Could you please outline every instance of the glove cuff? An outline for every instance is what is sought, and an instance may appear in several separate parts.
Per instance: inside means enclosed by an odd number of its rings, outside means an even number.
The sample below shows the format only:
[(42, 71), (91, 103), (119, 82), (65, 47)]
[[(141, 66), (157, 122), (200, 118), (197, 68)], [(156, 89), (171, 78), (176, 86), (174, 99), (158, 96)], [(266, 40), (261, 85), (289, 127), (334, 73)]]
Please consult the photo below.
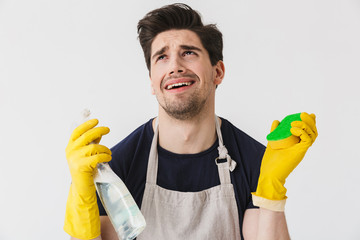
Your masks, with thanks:
[(281, 212), (283, 212), (285, 208), (286, 200), (286, 198), (282, 200), (272, 200), (264, 198), (260, 196), (257, 196), (256, 193), (253, 192), (252, 194), (252, 198), (254, 206), (256, 206), (274, 211)]

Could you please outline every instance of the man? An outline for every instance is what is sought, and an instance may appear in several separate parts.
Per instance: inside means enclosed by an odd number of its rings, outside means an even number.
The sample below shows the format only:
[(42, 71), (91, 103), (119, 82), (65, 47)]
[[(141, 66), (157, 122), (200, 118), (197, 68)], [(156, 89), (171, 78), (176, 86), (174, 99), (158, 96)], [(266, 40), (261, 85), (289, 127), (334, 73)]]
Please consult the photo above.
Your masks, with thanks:
[[(136, 239), (289, 239), (284, 210), (286, 189), (284, 187), (285, 179), (301, 160), (317, 136), (315, 116), (301, 113), (301, 120), (292, 122), (291, 132), (298, 142), (291, 146), (275, 149), (265, 147), (235, 127), (228, 120), (215, 116), (215, 94), (217, 86), (223, 82), (225, 68), (222, 59), (222, 36), (215, 25), (203, 25), (197, 12), (183, 4), (174, 4), (149, 12), (138, 24), (139, 39), (142, 46), (150, 77), (152, 90), (159, 103), (158, 116), (141, 126), (126, 138), (110, 150), (106, 147), (98, 144), (102, 136), (108, 133), (109, 129), (105, 127), (96, 127), (98, 120), (91, 120), (78, 127), (72, 135), (66, 152), (72, 178), (72, 182), (68, 199), (64, 229), (75, 239), (117, 239), (115, 232), (100, 202), (96, 197), (92, 174), (97, 163), (109, 161), (112, 168), (123, 180), (139, 206), (147, 222), (147, 227)], [(271, 131), (277, 127), (280, 122), (274, 121)]]

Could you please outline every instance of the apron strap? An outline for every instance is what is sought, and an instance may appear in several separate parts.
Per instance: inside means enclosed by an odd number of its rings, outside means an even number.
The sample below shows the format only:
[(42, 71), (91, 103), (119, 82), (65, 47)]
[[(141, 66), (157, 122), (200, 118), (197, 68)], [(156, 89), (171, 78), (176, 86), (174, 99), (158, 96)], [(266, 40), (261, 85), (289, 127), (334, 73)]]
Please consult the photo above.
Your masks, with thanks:
[(149, 155), (148, 162), (147, 173), (146, 177), (146, 181), (147, 183), (156, 184), (157, 175), (158, 167), (158, 154), (157, 147), (159, 131), (158, 130), (158, 116), (155, 120), (155, 124), (154, 135), (153, 137)]
[[(219, 157), (215, 159), (215, 162), (218, 167), (219, 176), (221, 185), (222, 184), (231, 184), (230, 174), (230, 170), (231, 172), (235, 169), (236, 165), (236, 161), (232, 160), (223, 142), (220, 126), (219, 119), (215, 114), (215, 119), (216, 129), (218, 137), (219, 143), (218, 151), (219, 153)], [(226, 159), (226, 161), (218, 161), (222, 159)]]

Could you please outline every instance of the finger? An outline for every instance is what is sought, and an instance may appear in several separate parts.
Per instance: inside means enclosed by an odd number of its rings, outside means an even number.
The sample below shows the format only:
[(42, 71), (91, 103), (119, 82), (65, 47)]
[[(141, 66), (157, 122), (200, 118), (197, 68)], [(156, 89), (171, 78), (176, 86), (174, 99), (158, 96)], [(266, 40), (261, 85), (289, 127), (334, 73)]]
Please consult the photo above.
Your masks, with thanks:
[(70, 140), (70, 141), (74, 141), (80, 137), (83, 134), (89, 130), (93, 128), (98, 124), (98, 120), (96, 119), (92, 119), (83, 123), (74, 129), (74, 130), (71, 135)]
[(292, 127), (290, 130), (293, 135), (300, 137), (301, 140), (299, 144), (304, 144), (310, 146), (312, 145), (313, 141), (312, 139), (305, 130), (297, 127)]
[(310, 114), (310, 115), (313, 119), (315, 122), (316, 124), (316, 115), (314, 113)]
[(111, 156), (112, 154), (110, 149), (105, 146), (97, 144), (90, 144), (70, 153), (71, 155), (67, 156), (68, 162), (69, 160), (69, 165), (71, 169), (75, 170), (75, 172), (84, 172), (92, 171), (96, 165), (97, 163), (102, 162), (109, 161), (111, 160)]
[(91, 156), (98, 154), (107, 154), (111, 155), (111, 150), (105, 146), (104, 145), (94, 144), (89, 144), (89, 145), (78, 148), (76, 151), (69, 152), (69, 154), (71, 154), (73, 158), (77, 158), (78, 159), (86, 157)]
[(107, 147), (103, 145), (97, 144), (91, 144), (81, 148), (80, 151), (83, 157), (84, 156), (90, 156), (98, 154), (107, 154), (111, 155), (111, 150)]
[(315, 114), (312, 114), (310, 115), (304, 112), (300, 115), (302, 121), (309, 125), (309, 126), (313, 132), (314, 132), (316, 136), (318, 135), (316, 125), (316, 118)]
[(99, 142), (99, 138), (100, 140), (102, 136), (108, 134), (110, 131), (111, 130), (107, 127), (97, 127), (92, 129), (91, 129), (81, 135), (73, 144), (73, 148), (75, 148), (85, 146), (91, 143), (95, 143)]
[(270, 132), (274, 131), (280, 123), (278, 120), (274, 120), (271, 126), (271, 128)]
[[(312, 143), (314, 142), (317, 136), (312, 130), (309, 126), (309, 125), (302, 121), (295, 121), (291, 123), (292, 128), (297, 128), (303, 130), (310, 138)], [(298, 130), (296, 133), (300, 134), (300, 133)], [(293, 134), (295, 135), (300, 137), (299, 135)]]
[(301, 120), (308, 124), (312, 129), (313, 125), (314, 127), (316, 123), (315, 124), (315, 120), (312, 116), (305, 112), (302, 112), (300, 116)]
[(303, 129), (311, 138), (313, 142), (314, 142), (317, 136), (316, 132), (313, 131), (308, 124), (302, 121), (295, 121), (290, 125), (293, 127), (295, 127)]
[(317, 138), (318, 134), (318, 133), (316, 125), (316, 115), (312, 113), (312, 114), (309, 115), (314, 119), (315, 125), (313, 130), (315, 133)]
[(108, 162), (111, 161), (112, 157), (111, 155), (103, 153), (104, 154), (99, 154), (89, 157), (89, 162), (91, 167), (94, 169), (98, 163)]
[(102, 137), (99, 138), (93, 141), (93, 143), (98, 144), (100, 143)]

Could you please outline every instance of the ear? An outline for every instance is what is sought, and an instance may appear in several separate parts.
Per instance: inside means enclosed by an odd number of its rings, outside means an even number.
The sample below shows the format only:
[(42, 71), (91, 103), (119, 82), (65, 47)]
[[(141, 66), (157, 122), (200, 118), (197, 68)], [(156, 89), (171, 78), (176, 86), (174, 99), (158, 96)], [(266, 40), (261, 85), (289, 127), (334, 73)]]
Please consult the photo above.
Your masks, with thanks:
[(223, 61), (219, 60), (215, 66), (214, 67), (215, 74), (214, 83), (217, 85), (221, 84), (225, 74), (225, 67)]

